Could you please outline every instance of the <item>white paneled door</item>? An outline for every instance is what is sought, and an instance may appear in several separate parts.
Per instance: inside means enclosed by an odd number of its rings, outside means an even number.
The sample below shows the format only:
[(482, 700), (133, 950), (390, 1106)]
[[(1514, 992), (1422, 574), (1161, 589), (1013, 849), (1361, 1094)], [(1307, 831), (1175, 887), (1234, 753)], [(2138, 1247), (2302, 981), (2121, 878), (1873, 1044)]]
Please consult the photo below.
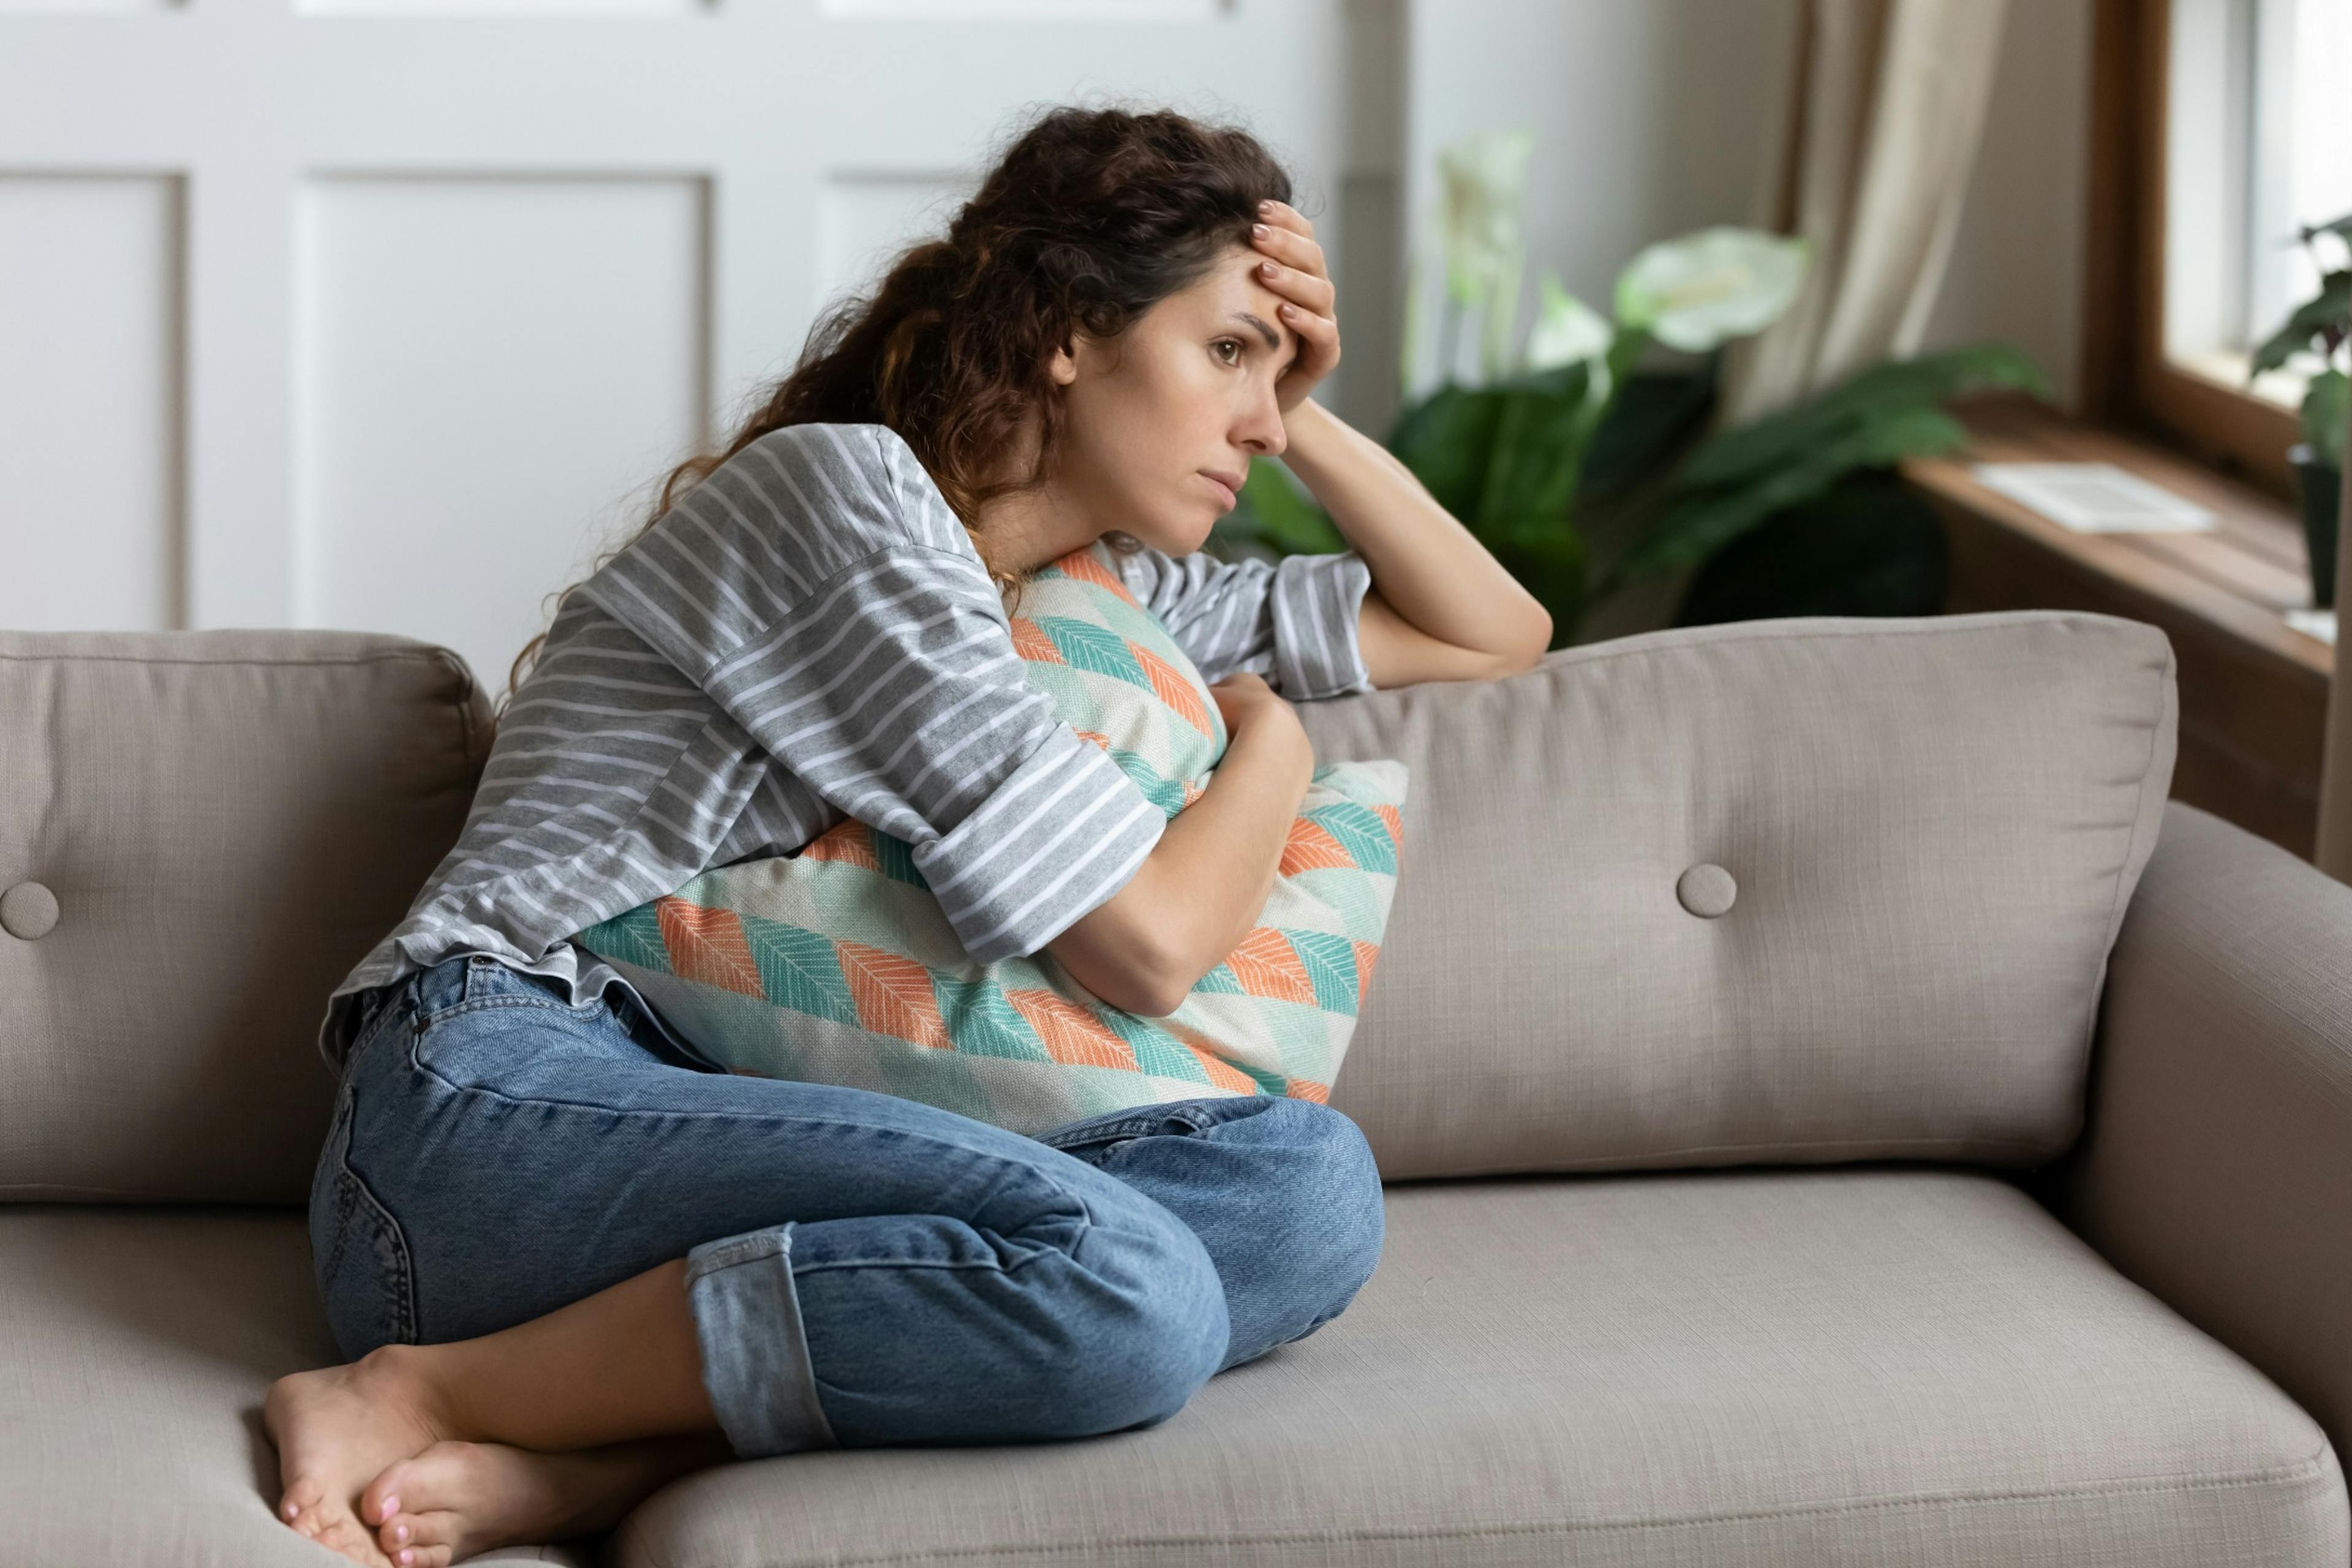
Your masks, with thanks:
[[(1391, 36), (1377, 0), (0, 0), (0, 626), (37, 629), (325, 626), (396, 631), (457, 648), (494, 694), (560, 589), (640, 521), (651, 483), (677, 458), (724, 430), (743, 397), (790, 365), (821, 303), (867, 282), (891, 247), (944, 220), (1025, 110), (1064, 100), (1161, 104), (1248, 123), (1290, 164), (1347, 284), (1343, 203), (1393, 210), (1392, 98), (1363, 89), (1394, 74), (1364, 59), (1364, 38)], [(1393, 265), (1385, 255), (1357, 269), (1372, 285)]]

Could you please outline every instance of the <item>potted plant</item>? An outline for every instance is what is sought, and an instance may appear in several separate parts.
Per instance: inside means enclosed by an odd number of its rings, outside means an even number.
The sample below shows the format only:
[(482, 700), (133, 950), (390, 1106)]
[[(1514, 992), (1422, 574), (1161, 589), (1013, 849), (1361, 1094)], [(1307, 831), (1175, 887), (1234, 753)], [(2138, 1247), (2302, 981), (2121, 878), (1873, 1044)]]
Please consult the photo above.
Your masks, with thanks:
[(2315, 353), (2319, 364), (2307, 382), (2300, 410), (2304, 440), (2287, 454), (2298, 478), (2315, 607), (2327, 609), (2333, 603), (2342, 475), (2346, 462), (2347, 425), (2352, 421), (2352, 383), (2337, 362), (2352, 337), (2352, 268), (2329, 270), (2319, 257), (2318, 237), (2328, 234), (2352, 249), (2352, 215), (2330, 223), (2299, 228), (2300, 238), (2322, 275), (2319, 292), (2297, 307), (2284, 325), (2259, 348), (2251, 363), (2248, 379), (2285, 365), (2298, 352)]
[[(1792, 303), (1808, 263), (1803, 241), (1723, 226), (1645, 247), (1616, 279), (1612, 320), (1572, 297), (1551, 274), (1539, 279), (1539, 316), (1523, 342), (1517, 342), (1516, 308), (1524, 255), (1520, 214), (1532, 134), (1523, 130), (1473, 136), (1440, 153), (1444, 306), (1437, 329), (1440, 384), (1415, 397), (1420, 332), (1409, 284), (1402, 375), (1409, 400), (1385, 444), (1549, 611), (1559, 647), (1570, 637), (1591, 595), (1584, 537), (1572, 514), (1597, 432), (1626, 395), (1637, 362), (1654, 342), (1687, 354), (1707, 354), (1730, 339), (1759, 331)], [(1213, 536), (1223, 545), (1286, 554), (1343, 549), (1339, 531), (1276, 462), (1255, 460), (1235, 510)], [(1456, 374), (1466, 317), (1478, 316), (1476, 377)], [(1662, 423), (1660, 440), (1687, 427), (1694, 406)], [(1672, 413), (1690, 398), (1664, 396)]]
[[(1982, 344), (1874, 367), (1774, 416), (1707, 437), (1720, 346), (1765, 329), (1795, 301), (1810, 259), (1803, 241), (1743, 228), (1712, 227), (1644, 247), (1617, 277), (1609, 317), (1574, 299), (1551, 274), (1539, 279), (1538, 321), (1517, 349), (1514, 314), (1523, 260), (1520, 212), (1532, 136), (1524, 131), (1476, 136), (1441, 152), (1444, 312), (1438, 324), (1440, 384), (1418, 397), (1416, 289), (1408, 287), (1402, 377), (1408, 402), (1385, 444), (1551, 613), (1556, 647), (1573, 641), (1589, 604), (1657, 573), (1700, 563), (1682, 609), (1685, 621), (1804, 613), (1930, 614), (1941, 601), (1941, 522), (1888, 476), (1902, 457), (1956, 449), (1967, 435), (1938, 405), (1961, 392), (1989, 385), (2045, 390), (2038, 368), (2001, 344)], [(1343, 550), (1340, 532), (1276, 461), (1255, 460), (1235, 510), (1218, 524), (1212, 541), (1229, 552), (1283, 554)], [(1605, 568), (1588, 563), (1584, 522), (1594, 506), (1608, 507), (1633, 542)], [(1480, 314), (1475, 379), (1456, 374), (1469, 313)], [(1696, 367), (1646, 374), (1638, 365), (1654, 343)]]

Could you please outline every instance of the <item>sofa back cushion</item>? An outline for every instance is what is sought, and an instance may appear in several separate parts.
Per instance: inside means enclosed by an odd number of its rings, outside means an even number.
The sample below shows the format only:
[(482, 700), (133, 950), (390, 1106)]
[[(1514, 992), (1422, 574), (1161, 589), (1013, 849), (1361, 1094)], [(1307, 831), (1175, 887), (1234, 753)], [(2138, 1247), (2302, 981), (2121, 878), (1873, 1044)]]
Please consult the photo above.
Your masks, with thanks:
[(402, 637), (344, 631), (256, 629), (153, 634), (0, 632), (0, 1199), (304, 1203), (336, 1087), (314, 1044), (328, 994), (400, 918), (462, 826), (492, 738), (488, 700), (456, 654)]
[[(1398, 891), (1379, 968), (1332, 1100), (1368, 1133), (1387, 1177), (1907, 1158), (2029, 1167), (2065, 1150), (2082, 1119), (2085, 1056), (2110, 945), (2154, 840), (2171, 772), (2177, 723), (2170, 646), (2153, 626), (2095, 614), (2038, 611), (1893, 620), (1810, 618), (1659, 631), (1562, 651), (1505, 681), (1436, 684), (1298, 705), (1322, 761), (1400, 757), (1413, 779)], [(488, 699), (454, 653), (403, 637), (346, 631), (0, 634), (0, 1198), (303, 1203), (332, 1097), (314, 1041), (328, 993), (400, 917), (460, 831), (492, 739)]]
[(1902, 619), (1814, 617), (1669, 629), (1550, 653), (1535, 669), (1496, 682), (1423, 685), (1299, 706), (1320, 760), (1395, 756), (1410, 767), (1415, 793), (1382, 967), (1331, 1102), (1364, 1128), (1386, 1178), (1904, 1158), (2029, 1168), (2065, 1151), (2082, 1122), (2087, 1055), (2109, 950), (2157, 833), (2174, 762), (2177, 714), (2171, 645), (2155, 626), (2099, 614), (2029, 610)]

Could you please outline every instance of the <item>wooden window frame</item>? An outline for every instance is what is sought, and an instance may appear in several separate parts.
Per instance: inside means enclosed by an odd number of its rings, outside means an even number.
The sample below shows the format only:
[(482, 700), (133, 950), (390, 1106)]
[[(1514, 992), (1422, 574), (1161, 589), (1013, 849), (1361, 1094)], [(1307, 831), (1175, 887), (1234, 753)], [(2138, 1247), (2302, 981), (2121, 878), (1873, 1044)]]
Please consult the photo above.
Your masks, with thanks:
[(2096, 421), (2147, 434), (2292, 503), (2297, 491), (2286, 450), (2302, 438), (2294, 411), (2168, 363), (2163, 350), (2168, 116), (2167, 96), (2170, 0), (2095, 0), (2082, 357), (2084, 413)]

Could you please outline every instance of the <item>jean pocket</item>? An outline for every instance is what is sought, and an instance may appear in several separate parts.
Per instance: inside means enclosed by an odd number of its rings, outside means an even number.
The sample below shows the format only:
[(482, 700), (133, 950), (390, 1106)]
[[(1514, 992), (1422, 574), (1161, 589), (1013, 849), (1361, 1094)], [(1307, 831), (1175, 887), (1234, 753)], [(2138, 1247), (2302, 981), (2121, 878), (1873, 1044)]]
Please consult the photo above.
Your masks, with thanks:
[(399, 1225), (351, 1165), (348, 1157), (354, 1110), (353, 1091), (348, 1079), (339, 1093), (336, 1113), (312, 1180), (309, 1216), (315, 1279), (329, 1325), (346, 1360), (355, 1360), (385, 1343), (415, 1343), (414, 1287), (409, 1252)]
[(1218, 1123), (1237, 1115), (1253, 1114), (1263, 1108), (1264, 1096), (1233, 1096), (1164, 1102), (1106, 1112), (1044, 1131), (1034, 1135), (1041, 1142), (1094, 1163), (1113, 1148), (1139, 1137), (1156, 1135), (1198, 1136)]
[(458, 984), (449, 984), (436, 973), (424, 984), (415, 1025), (421, 1035), (446, 1017), (469, 1012), (522, 1007), (553, 1013), (576, 1023), (593, 1023), (611, 1011), (602, 995), (574, 1005), (562, 982), (515, 969), (487, 954), (467, 955)]

